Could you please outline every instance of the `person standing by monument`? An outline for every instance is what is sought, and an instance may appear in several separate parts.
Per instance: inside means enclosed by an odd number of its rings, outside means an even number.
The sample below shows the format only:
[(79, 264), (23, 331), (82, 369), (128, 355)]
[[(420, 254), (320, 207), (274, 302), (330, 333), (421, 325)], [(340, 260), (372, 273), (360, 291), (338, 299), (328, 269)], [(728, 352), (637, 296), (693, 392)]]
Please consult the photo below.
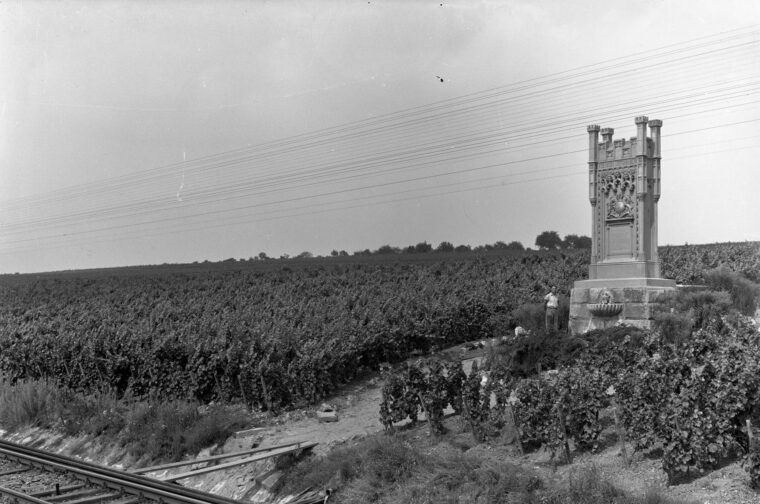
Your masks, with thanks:
[(555, 293), (556, 287), (552, 286), (549, 293), (544, 297), (545, 303), (545, 327), (547, 331), (552, 330), (556, 332), (558, 329), (558, 298)]

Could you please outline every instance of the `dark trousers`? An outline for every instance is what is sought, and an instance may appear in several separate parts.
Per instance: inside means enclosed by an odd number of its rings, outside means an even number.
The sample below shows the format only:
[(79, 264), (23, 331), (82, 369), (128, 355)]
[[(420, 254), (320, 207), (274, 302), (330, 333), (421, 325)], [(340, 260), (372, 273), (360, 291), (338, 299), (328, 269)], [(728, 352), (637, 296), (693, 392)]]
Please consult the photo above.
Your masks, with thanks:
[(545, 327), (547, 331), (552, 330), (556, 332), (558, 329), (558, 321), (557, 308), (547, 307), (546, 311), (545, 320)]

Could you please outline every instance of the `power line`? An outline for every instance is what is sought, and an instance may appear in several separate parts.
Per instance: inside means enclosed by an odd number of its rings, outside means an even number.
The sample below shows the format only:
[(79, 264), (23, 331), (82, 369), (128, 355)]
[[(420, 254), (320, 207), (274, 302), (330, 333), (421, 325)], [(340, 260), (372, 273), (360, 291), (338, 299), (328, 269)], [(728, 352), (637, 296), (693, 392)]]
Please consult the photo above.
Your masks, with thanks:
[[(475, 172), (490, 168), (548, 159), (566, 155), (586, 152), (586, 148), (578, 150), (562, 152), (531, 158), (522, 159), (508, 162), (470, 168), (447, 173), (430, 175), (417, 178), (371, 185), (359, 188), (335, 191), (314, 196), (304, 196), (268, 203), (251, 204), (233, 209), (216, 210), (196, 215), (204, 217), (242, 210), (247, 210), (279, 204), (305, 201), (329, 195), (339, 195), (362, 190), (388, 187), (409, 182), (443, 177), (449, 175)], [(69, 233), (55, 236), (64, 236), (68, 237), (80, 235), (85, 235), (98, 232), (120, 230), (138, 227), (147, 223), (129, 223), (103, 228)], [(757, 119), (712, 126), (668, 135), (663, 137), (699, 132), (705, 129), (713, 129), (759, 121), (759, 118)], [(147, 224), (155, 224), (185, 220), (187, 216), (153, 219)], [(39, 241), (40, 237), (36, 237), (17, 241), (15, 243), (35, 242)], [(584, 169), (583, 173), (587, 173)]]
[[(680, 43), (603, 62), (346, 124), (127, 175), (78, 185), (11, 201), (2, 206), (0, 217), (7, 219), (10, 211), (22, 215), (0, 227), (4, 235), (56, 232), (6, 243), (20, 245), (59, 238), (62, 226), (71, 226), (70, 238), (127, 229), (140, 233), (146, 227), (178, 222), (191, 223), (196, 219), (311, 200), (311, 208), (332, 203), (319, 200), (378, 188), (411, 186), (420, 182), (577, 153), (583, 151), (568, 151), (540, 156), (527, 155), (501, 163), (489, 163), (457, 169), (457, 164), (498, 155), (509, 157), (518, 152), (542, 147), (535, 139), (578, 129), (588, 121), (630, 120), (631, 111), (657, 109), (659, 114), (681, 112), (661, 119), (693, 116), (756, 104), (751, 99), (760, 89), (755, 71), (734, 72), (729, 82), (722, 73), (740, 66), (743, 57), (756, 55), (758, 29), (752, 28), (694, 39), (697, 43)], [(699, 84), (663, 95), (657, 87), (647, 88), (660, 77), (652, 68), (678, 73)], [(167, 201), (165, 188), (156, 186), (181, 171), (189, 178), (183, 201)], [(625, 83), (627, 90), (644, 89), (649, 92), (607, 106), (601, 98), (610, 99), (614, 83)], [(398, 180), (370, 183), (373, 179), (429, 167), (439, 163), (443, 169)], [(143, 196), (123, 203), (116, 198), (120, 192), (139, 191)], [(364, 184), (326, 192), (320, 186), (356, 183)], [(256, 173), (218, 172), (226, 168), (247, 169), (255, 165)], [(93, 225), (147, 217), (147, 220), (97, 227)], [(53, 215), (32, 216), (33, 211), (48, 209), (57, 206)], [(552, 142), (575, 139), (584, 134), (551, 137)], [(271, 197), (277, 198), (239, 205), (244, 199)], [(662, 137), (694, 133), (708, 128), (670, 133)], [(314, 190), (296, 197), (285, 197), (289, 192)], [(751, 119), (711, 127), (723, 127), (756, 121)], [(206, 183), (203, 189), (191, 190), (190, 183)], [(590, 84), (607, 84), (599, 90), (588, 91)], [(502, 112), (508, 114), (508, 126), (500, 124)], [(396, 190), (396, 193), (429, 189), (429, 187)], [(354, 144), (367, 151), (357, 155)], [(548, 105), (560, 103), (559, 112)], [(175, 215), (189, 209), (196, 213)], [(634, 74), (634, 86), (626, 83)], [(705, 108), (712, 104), (723, 104), (711, 109)]]
[[(354, 139), (357, 132), (354, 128), (357, 124), (375, 126), (379, 123), (391, 122), (406, 117), (412, 110), (416, 114), (427, 113), (441, 106), (440, 102), (437, 104), (432, 104), (390, 114), (376, 118), (359, 121), (306, 134), (295, 136), (261, 145), (218, 154), (204, 158), (195, 161), (201, 161), (201, 167), (204, 167), (203, 160), (220, 158), (236, 152), (249, 152), (269, 149), (273, 146), (291, 145), (295, 142), (299, 141), (303, 138), (311, 139), (317, 135), (324, 135), (326, 131), (333, 136), (336, 132), (346, 132), (349, 134), (348, 139)], [(500, 94), (486, 91), (475, 93), (454, 99), (447, 100), (442, 103), (446, 106), (459, 106), (467, 103), (474, 98), (482, 100), (484, 96), (488, 98), (498, 95), (508, 93), (514, 93), (516, 89), (520, 90), (529, 89), (539, 80), (552, 83), (557, 81), (559, 75), (563, 78), (575, 77), (579, 75), (587, 75), (589, 72), (570, 74), (567, 71), (549, 75), (541, 78), (532, 79), (500, 88), (495, 88)], [(740, 30), (732, 30), (729, 36), (716, 40), (710, 40), (713, 36), (702, 37), (694, 40), (705, 42), (692, 46), (682, 47), (676, 52), (680, 52), (696, 48), (701, 48), (708, 44), (710, 45), (736, 39), (742, 37), (753, 36), (757, 34), (757, 31), (752, 31), (745, 33)], [(651, 60), (652, 55), (658, 56), (655, 50), (636, 53), (640, 56), (647, 55), (647, 58), (639, 57), (635, 62), (643, 62), (647, 64), (645, 68), (650, 69), (655, 65), (672, 65), (674, 61), (670, 60), (658, 63)], [(625, 65), (631, 62), (624, 60), (608, 60), (608, 64), (604, 69), (623, 68), (617, 73), (626, 75), (641, 69), (639, 68), (630, 68)], [(584, 85), (592, 83), (599, 83), (609, 76), (597, 76), (592, 79), (588, 79), (574, 85)], [(156, 169), (147, 170), (147, 172), (153, 172), (167, 168), (176, 169), (184, 165), (181, 163), (175, 163), (166, 167), (160, 167)], [(741, 47), (748, 45), (755, 45), (759, 42), (756, 40), (751, 40), (738, 45)], [(548, 90), (533, 90), (534, 96), (538, 93), (539, 97), (546, 94)], [(141, 175), (139, 174), (133, 174), (120, 177), (128, 180)], [(551, 88), (550, 91), (555, 91), (560, 89), (566, 92), (567, 86)], [(682, 46), (683, 43), (669, 45), (664, 47), (669, 48)], [(82, 187), (96, 187), (96, 183), (83, 184)], [(579, 69), (588, 69), (596, 66), (599, 64), (583, 66)], [(394, 129), (398, 129), (398, 124), (385, 125)], [(673, 50), (662, 52), (662, 54), (667, 55), (673, 54)], [(704, 52), (689, 57), (704, 56)], [(713, 51), (727, 50), (727, 48), (718, 48)], [(526, 99), (525, 94), (518, 97), (518, 99)], [(185, 167), (192, 167), (192, 164), (185, 163)], [(336, 139), (327, 139), (332, 143)], [(70, 193), (71, 187), (65, 190)], [(735, 48), (736, 44), (728, 47)], [(490, 106), (490, 103), (486, 103), (485, 106)], [(303, 144), (298, 148), (304, 148)]]
[[(161, 206), (150, 206), (143, 208), (144, 200), (136, 203), (132, 202), (124, 207), (107, 206), (103, 209), (94, 209), (82, 211), (76, 214), (60, 215), (47, 219), (27, 220), (5, 227), (6, 231), (21, 228), (28, 230), (34, 225), (55, 224), (65, 223), (74, 218), (101, 220), (108, 218), (110, 213), (116, 216), (125, 216), (142, 214), (165, 209), (173, 210), (173, 208), (160, 201), (156, 202)], [(259, 180), (253, 180), (256, 191), (250, 192), (251, 187), (238, 181), (229, 189), (208, 193), (206, 202), (196, 202), (196, 204), (212, 204), (237, 198), (239, 196), (230, 196), (230, 193), (242, 193), (246, 196), (259, 195), (280, 191), (277, 184), (267, 189), (268, 185)], [(343, 173), (340, 177), (315, 182), (307, 178), (300, 178), (304, 181), (299, 185), (285, 187), (289, 190), (316, 186), (329, 182), (341, 182), (349, 179), (364, 177), (368, 174), (360, 171), (368, 165), (360, 164), (334, 174)], [(420, 165), (424, 165), (439, 161), (434, 158), (433, 161), (426, 161), (397, 168), (384, 169), (383, 172), (387, 173)], [(427, 152), (410, 158), (404, 158), (400, 161), (413, 161), (417, 159), (423, 159), (439, 154)], [(727, 95), (719, 95), (715, 97), (701, 99), (700, 101), (723, 101)], [(466, 153), (460, 156), (454, 156), (462, 159), (471, 159), (478, 154)], [(357, 171), (361, 172), (353, 175), (345, 175)], [(496, 149), (492, 152), (497, 152), (504, 149)], [(667, 107), (659, 107), (663, 110), (667, 110)], [(126, 214), (120, 212), (132, 210)], [(383, 166), (382, 159), (378, 166)], [(447, 160), (454, 159), (448, 155)], [(667, 103), (667, 100), (659, 102)], [(367, 166), (371, 166), (375, 163), (371, 163)], [(723, 109), (727, 107), (719, 107)]]

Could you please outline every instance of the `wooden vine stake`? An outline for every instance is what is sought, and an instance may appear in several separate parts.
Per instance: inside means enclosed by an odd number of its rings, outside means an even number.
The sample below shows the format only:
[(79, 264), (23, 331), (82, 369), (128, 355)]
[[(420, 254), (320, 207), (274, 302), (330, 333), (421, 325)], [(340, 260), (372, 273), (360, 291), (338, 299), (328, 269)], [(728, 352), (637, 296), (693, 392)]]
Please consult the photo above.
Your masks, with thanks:
[(572, 463), (572, 459), (569, 447), (567, 431), (564, 410), (564, 408), (566, 397), (564, 393), (557, 405), (557, 412), (559, 423), (560, 430), (563, 437), (563, 443), (562, 443), (564, 455), (566, 463), (570, 464)]
[(265, 404), (269, 412), (272, 412), (272, 403), (271, 403), (263, 373), (259, 370), (260, 381), (264, 398)]
[(629, 467), (631, 462), (627, 454), (625, 430), (620, 419), (619, 406), (616, 399), (616, 393), (614, 386), (610, 386), (607, 391), (607, 394), (611, 396), (611, 404), (613, 408), (616, 431), (620, 447), (621, 454), (625, 465)]
[(754, 439), (752, 429), (751, 419), (747, 418), (746, 421), (747, 430), (748, 438), (748, 446), (750, 451), (751, 451), (753, 447), (753, 443)]
[(508, 412), (508, 415), (514, 430), (516, 443), (520, 455), (524, 455), (524, 449), (521, 440), (520, 430), (519, 430), (511, 403), (506, 405), (506, 408)]
[(484, 440), (479, 426), (477, 420), (473, 416), (470, 411), (469, 406), (467, 400), (464, 396), (464, 393), (462, 399), (463, 414), (472, 431), (473, 437), (476, 442), (480, 443)]
[(563, 437), (563, 448), (565, 459), (568, 464), (572, 463), (572, 458), (569, 447), (566, 426), (564, 411), (563, 407), (560, 407), (559, 411), (559, 415), (560, 425), (562, 431)]
[(429, 434), (437, 439), (438, 436), (438, 430), (434, 427), (434, 422), (423, 398), (421, 394), (417, 391), (416, 395), (423, 410), (425, 414), (428, 423), (429, 429)]

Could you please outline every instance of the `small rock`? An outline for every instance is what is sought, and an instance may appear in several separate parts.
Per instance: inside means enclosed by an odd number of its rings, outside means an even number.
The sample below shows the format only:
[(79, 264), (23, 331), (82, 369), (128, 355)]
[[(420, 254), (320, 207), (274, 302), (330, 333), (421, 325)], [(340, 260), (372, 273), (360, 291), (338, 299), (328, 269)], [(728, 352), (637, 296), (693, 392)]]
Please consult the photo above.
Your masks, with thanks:
[(317, 411), (317, 415), (319, 423), (328, 422), (337, 422), (338, 420), (337, 412), (333, 411)]
[(282, 476), (284, 472), (280, 471), (276, 471), (266, 477), (262, 482), (261, 480), (261, 486), (271, 491), (272, 489)]

